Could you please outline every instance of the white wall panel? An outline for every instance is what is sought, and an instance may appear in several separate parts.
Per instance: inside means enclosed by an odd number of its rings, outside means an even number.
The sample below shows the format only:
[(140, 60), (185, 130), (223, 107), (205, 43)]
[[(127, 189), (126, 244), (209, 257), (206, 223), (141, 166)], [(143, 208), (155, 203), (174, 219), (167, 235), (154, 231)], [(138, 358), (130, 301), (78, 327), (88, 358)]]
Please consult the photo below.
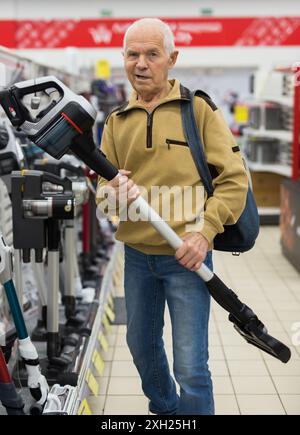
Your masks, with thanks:
[[(0, 3), (0, 19), (7, 18), (16, 18), (17, 11), (16, 10), (17, 4), (15, 0), (1, 0)], [(0, 30), (1, 32), (1, 28)]]
[(214, 16), (259, 16), (270, 15), (274, 16), (287, 15), (300, 15), (300, 2), (297, 0), (252, 0), (250, 1), (240, 0), (152, 0), (147, 2), (139, 0), (89, 0), (85, 1), (79, 0), (41, 0), (0, 0), (0, 18), (6, 17), (23, 19), (84, 18), (100, 17), (103, 10), (107, 10), (112, 12), (112, 16), (117, 17), (163, 16), (167, 17), (172, 16), (199, 16), (202, 8), (211, 8), (213, 12)]

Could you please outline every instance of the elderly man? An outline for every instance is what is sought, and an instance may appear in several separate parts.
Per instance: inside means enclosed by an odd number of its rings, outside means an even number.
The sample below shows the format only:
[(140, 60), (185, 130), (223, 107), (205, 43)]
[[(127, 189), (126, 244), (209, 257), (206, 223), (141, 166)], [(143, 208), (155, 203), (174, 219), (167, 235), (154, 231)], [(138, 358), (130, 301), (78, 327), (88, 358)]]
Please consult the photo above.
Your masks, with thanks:
[[(125, 243), (125, 292), (127, 315), (127, 342), (141, 379), (144, 393), (150, 400), (149, 407), (151, 412), (157, 414), (215, 414), (211, 376), (208, 366), (208, 328), (210, 305), (210, 297), (204, 282), (194, 272), (203, 262), (212, 269), (212, 248), (215, 235), (222, 232), (224, 224), (233, 224), (240, 216), (245, 203), (248, 181), (240, 153), (233, 152), (234, 140), (220, 112), (206, 95), (202, 97), (195, 97), (194, 108), (208, 163), (213, 167), (217, 175), (214, 179), (214, 195), (207, 200), (205, 195), (201, 218), (191, 230), (187, 231), (187, 223), (200, 212), (194, 204), (187, 218), (175, 219), (175, 211), (168, 220), (169, 225), (185, 240), (183, 246), (175, 253), (147, 221), (121, 220), (115, 237)], [(153, 186), (184, 189), (188, 185), (194, 193), (202, 184), (184, 135), (181, 119), (181, 102), (189, 97), (188, 90), (181, 85), (178, 80), (168, 80), (168, 74), (176, 62), (178, 53), (175, 49), (173, 35), (168, 25), (160, 20), (148, 18), (136, 21), (128, 29), (124, 38), (124, 63), (126, 72), (133, 89), (129, 102), (113, 111), (106, 121), (101, 147), (109, 160), (120, 169), (122, 175), (108, 183), (100, 178), (97, 191), (97, 202), (101, 205), (108, 187), (120, 201), (120, 192), (125, 191), (129, 206), (140, 193), (140, 185), (148, 194)], [(163, 340), (164, 314), (166, 302), (169, 309), (172, 327), (174, 375), (180, 388), (179, 395), (170, 372)], [(163, 193), (160, 198), (160, 205), (164, 206), (165, 197)], [(176, 207), (173, 195), (170, 204)]]

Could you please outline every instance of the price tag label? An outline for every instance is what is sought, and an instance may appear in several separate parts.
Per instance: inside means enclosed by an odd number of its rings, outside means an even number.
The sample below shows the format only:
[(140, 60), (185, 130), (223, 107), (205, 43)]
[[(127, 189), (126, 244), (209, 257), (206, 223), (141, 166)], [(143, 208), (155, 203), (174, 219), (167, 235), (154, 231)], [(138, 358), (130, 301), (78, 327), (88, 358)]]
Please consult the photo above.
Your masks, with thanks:
[(113, 310), (114, 306), (114, 304), (113, 300), (112, 295), (109, 295), (108, 298), (108, 303), (112, 310)]
[(101, 376), (102, 376), (104, 372), (105, 364), (101, 357), (101, 356), (97, 350), (94, 350), (94, 352), (92, 358), (93, 363), (100, 377)]
[(99, 389), (99, 385), (93, 374), (89, 368), (87, 371), (86, 378), (85, 378), (89, 388), (90, 388), (91, 391), (95, 396), (98, 395)]
[(109, 346), (109, 345), (105, 337), (102, 333), (101, 331), (98, 336), (98, 339), (101, 346), (104, 351), (104, 352), (108, 352)]
[(95, 72), (97, 78), (101, 78), (107, 80), (110, 78), (111, 71), (109, 62), (105, 59), (98, 59), (96, 62)]
[(110, 332), (111, 328), (111, 325), (110, 324), (107, 316), (105, 312), (102, 317), (102, 323), (107, 333)]
[(92, 415), (92, 412), (90, 408), (86, 399), (84, 399), (81, 403), (78, 410), (78, 415)]
[(247, 106), (245, 105), (240, 104), (236, 104), (234, 108), (234, 118), (237, 123), (247, 123), (249, 119), (249, 111)]
[(115, 315), (112, 309), (107, 305), (105, 307), (105, 312), (108, 317), (111, 323), (112, 321), (112, 324), (115, 320)]

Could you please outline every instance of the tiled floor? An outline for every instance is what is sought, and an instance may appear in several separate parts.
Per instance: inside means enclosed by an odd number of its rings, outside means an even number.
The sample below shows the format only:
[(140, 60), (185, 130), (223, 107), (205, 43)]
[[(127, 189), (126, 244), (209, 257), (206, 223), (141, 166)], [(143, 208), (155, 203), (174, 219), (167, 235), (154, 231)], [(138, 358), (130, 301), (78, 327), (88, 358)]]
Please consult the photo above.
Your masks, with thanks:
[[(282, 255), (279, 242), (279, 230), (275, 227), (262, 227), (256, 247), (250, 252), (234, 258), (231, 254), (214, 253), (215, 270), (228, 286), (238, 293), (241, 300), (249, 305), (267, 326), (270, 334), (283, 341), (291, 347), (292, 357), (288, 364), (284, 364), (269, 355), (246, 343), (233, 328), (224, 310), (213, 302), (210, 326), (210, 366), (213, 377), (216, 410), (216, 414), (300, 414), (300, 275)], [(100, 385), (100, 396), (88, 398), (93, 413), (111, 415), (148, 414), (148, 401), (143, 395), (138, 375), (125, 342), (125, 326), (112, 326), (112, 332), (108, 338), (111, 347), (105, 356), (106, 364), (104, 377), (99, 379)], [(166, 312), (165, 340), (167, 353), (171, 361), (171, 341), (169, 316)]]

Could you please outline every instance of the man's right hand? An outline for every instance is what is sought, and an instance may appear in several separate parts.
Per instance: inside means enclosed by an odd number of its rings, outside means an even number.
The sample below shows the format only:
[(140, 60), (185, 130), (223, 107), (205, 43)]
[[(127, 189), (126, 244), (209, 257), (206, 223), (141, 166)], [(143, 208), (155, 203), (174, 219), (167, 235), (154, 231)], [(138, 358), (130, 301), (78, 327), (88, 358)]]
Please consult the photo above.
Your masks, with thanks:
[(118, 173), (122, 175), (118, 175), (105, 185), (114, 189), (114, 193), (116, 198), (117, 205), (121, 207), (126, 204), (130, 205), (140, 194), (139, 190), (136, 184), (129, 178), (128, 178), (131, 173), (132, 172), (124, 169), (120, 169)]

